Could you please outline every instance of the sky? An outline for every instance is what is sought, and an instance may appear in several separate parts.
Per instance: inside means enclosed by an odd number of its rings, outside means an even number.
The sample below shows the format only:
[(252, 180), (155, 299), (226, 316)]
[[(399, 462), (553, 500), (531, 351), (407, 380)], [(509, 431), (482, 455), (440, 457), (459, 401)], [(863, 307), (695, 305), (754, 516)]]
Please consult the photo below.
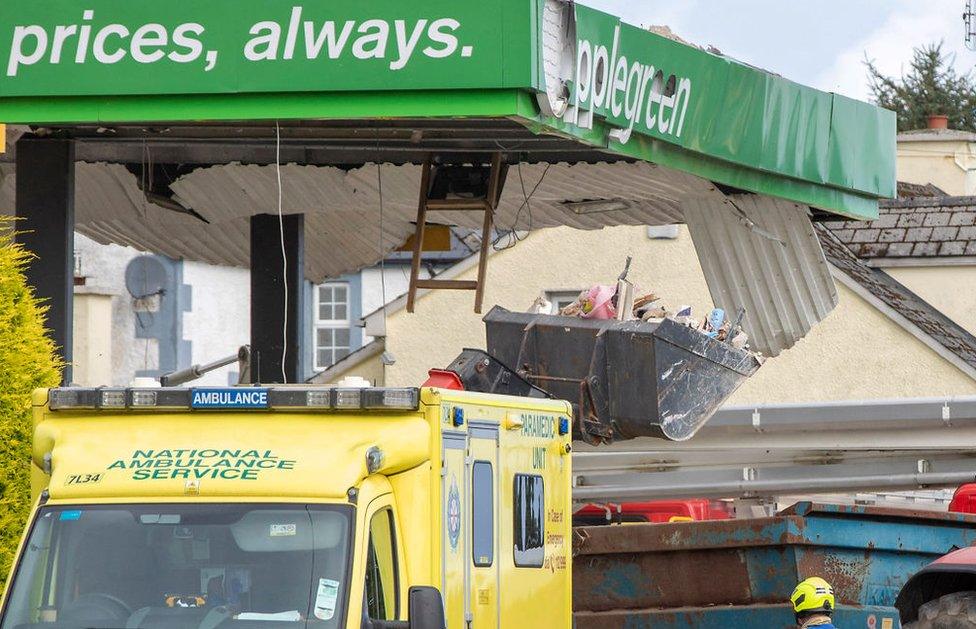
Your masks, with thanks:
[(967, 0), (818, 0), (812, 3), (793, 0), (582, 0), (583, 4), (620, 16), (628, 23), (639, 25), (668, 25), (678, 36), (692, 43), (714, 46), (730, 56), (810, 86), (864, 100), (871, 98), (864, 61), (867, 54), (886, 75), (900, 75), (910, 62), (913, 48), (942, 40), (945, 51), (955, 54), (956, 69), (964, 74), (976, 67), (976, 53), (965, 48), (965, 29), (962, 18)]

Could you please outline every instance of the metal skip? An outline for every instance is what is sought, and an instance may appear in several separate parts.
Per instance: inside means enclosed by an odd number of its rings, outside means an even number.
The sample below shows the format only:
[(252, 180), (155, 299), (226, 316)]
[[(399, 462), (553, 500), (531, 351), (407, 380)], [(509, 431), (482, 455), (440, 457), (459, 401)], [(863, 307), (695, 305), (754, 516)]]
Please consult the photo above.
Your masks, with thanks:
[(516, 313), (497, 306), (485, 316), (488, 353), (516, 370), (517, 374), (556, 397), (573, 401), (577, 412), (576, 438), (596, 443), (645, 436), (681, 441), (691, 438), (733, 392), (760, 367), (756, 356), (665, 318), (660, 323), (581, 319), (572, 317)]
[(618, 526), (586, 527), (574, 529), (573, 604), (578, 627), (788, 627), (793, 620), (787, 597), (797, 582), (809, 575), (820, 575), (834, 586), (838, 606), (836, 618), (839, 626), (876, 626), (866, 623), (873, 615), (878, 628), (897, 625), (896, 596), (909, 576), (953, 548), (970, 546), (976, 539), (976, 518), (967, 515), (800, 502), (770, 518), (663, 524), (638, 524), (626, 527), (626, 533)]

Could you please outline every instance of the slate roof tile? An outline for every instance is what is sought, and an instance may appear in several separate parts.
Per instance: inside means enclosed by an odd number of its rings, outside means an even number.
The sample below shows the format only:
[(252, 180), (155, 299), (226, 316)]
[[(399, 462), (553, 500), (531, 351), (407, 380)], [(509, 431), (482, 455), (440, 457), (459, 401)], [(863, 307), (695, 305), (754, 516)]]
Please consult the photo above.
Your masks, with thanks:
[(959, 256), (964, 255), (967, 243), (963, 241), (952, 241), (950, 242), (942, 242), (940, 246), (938, 256)]
[[(880, 301), (898, 313), (911, 324), (969, 365), (976, 368), (976, 338), (955, 322), (881, 269), (873, 268), (860, 259), (824, 225), (817, 225), (816, 229), (827, 260), (836, 268)], [(916, 243), (914, 247), (935, 247), (938, 251), (940, 246), (953, 245), (945, 248), (954, 250), (964, 244), (970, 255), (976, 254), (976, 241), (967, 243), (953, 241), (945, 243)], [(911, 243), (891, 243), (887, 248), (886, 256), (896, 256), (907, 247), (913, 247)], [(873, 248), (881, 244), (859, 244), (860, 248)]]
[(976, 197), (949, 196), (932, 185), (921, 186), (899, 182), (898, 187), (900, 198), (893, 200), (884, 200), (879, 205), (879, 218), (874, 221), (832, 221), (821, 224), (829, 230), (855, 254), (865, 258), (904, 257), (944, 257), (976, 255)]
[(879, 238), (880, 242), (899, 242), (904, 240), (906, 235), (906, 230), (903, 228), (896, 228), (892, 229), (884, 229), (882, 230)]
[(957, 226), (974, 225), (976, 222), (976, 213), (972, 212), (954, 212), (950, 220), (950, 225)]
[(917, 213), (912, 213), (910, 214), (903, 214), (898, 218), (897, 225), (900, 227), (920, 227), (924, 224), (925, 216)]
[(938, 227), (933, 229), (930, 240), (944, 243), (956, 239), (959, 229), (958, 227)]

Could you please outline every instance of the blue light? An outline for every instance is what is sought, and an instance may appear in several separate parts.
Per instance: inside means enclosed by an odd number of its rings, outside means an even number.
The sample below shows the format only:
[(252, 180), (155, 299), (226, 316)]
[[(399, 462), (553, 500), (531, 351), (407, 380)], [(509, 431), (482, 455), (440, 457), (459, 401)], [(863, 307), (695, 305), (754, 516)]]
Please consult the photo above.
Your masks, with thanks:
[(453, 412), (453, 424), (455, 427), (459, 427), (463, 425), (464, 421), (464, 413), (463, 408), (459, 407), (454, 407)]
[(83, 511), (77, 510), (71, 510), (69, 511), (61, 511), (59, 519), (62, 521), (75, 521), (80, 520)]
[(565, 417), (561, 417), (559, 421), (559, 425), (558, 430), (560, 436), (564, 436), (570, 433), (570, 426), (569, 419)]

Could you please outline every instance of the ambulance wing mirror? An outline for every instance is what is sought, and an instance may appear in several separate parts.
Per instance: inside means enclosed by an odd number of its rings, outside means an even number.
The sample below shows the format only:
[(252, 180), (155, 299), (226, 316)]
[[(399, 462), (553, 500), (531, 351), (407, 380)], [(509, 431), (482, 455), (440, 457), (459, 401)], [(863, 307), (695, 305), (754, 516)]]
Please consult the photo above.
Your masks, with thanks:
[(409, 589), (408, 601), (409, 629), (445, 629), (446, 625), (443, 598), (441, 594), (437, 588), (429, 586), (414, 586)]

